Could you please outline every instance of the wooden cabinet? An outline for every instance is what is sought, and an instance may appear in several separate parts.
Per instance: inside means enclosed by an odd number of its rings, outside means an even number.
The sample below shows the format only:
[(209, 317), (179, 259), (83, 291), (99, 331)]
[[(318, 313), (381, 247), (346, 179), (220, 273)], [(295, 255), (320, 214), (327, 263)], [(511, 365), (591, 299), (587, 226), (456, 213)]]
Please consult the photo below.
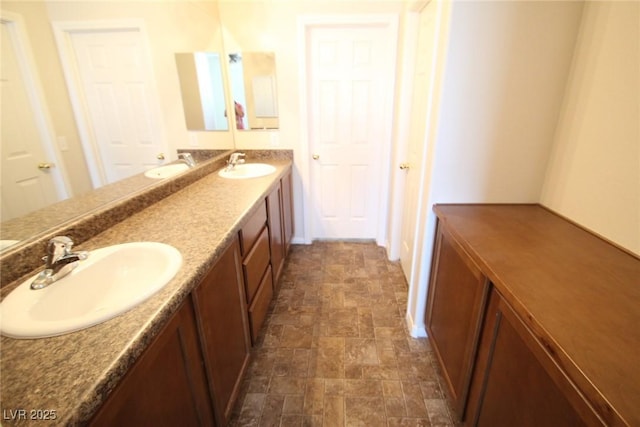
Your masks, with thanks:
[(144, 352), (94, 417), (91, 426), (136, 425), (173, 426), (178, 425), (223, 426), (228, 424), (249, 361), (251, 344), (256, 340), (266, 317), (274, 292), (274, 284), (282, 270), (293, 232), (291, 176), (290, 170), (277, 184), (265, 200), (261, 201), (254, 212), (246, 221), (234, 240), (149, 347)]
[(466, 426), (565, 426), (640, 425), (640, 406), (630, 396), (640, 396), (640, 370), (637, 359), (640, 337), (637, 326), (640, 322), (638, 280), (640, 276), (640, 258), (615, 246), (538, 205), (435, 205), (438, 221), (426, 312), (427, 330), (457, 416)]
[(280, 182), (267, 197), (268, 217), (270, 236), (271, 261), (273, 273), (273, 281), (274, 287), (277, 286), (288, 251), (289, 251), (294, 228), (293, 215), (292, 180), (291, 169), (282, 179)]
[(565, 377), (561, 371), (546, 354), (544, 349), (496, 290), (493, 290), (488, 308), (466, 417), (467, 425), (482, 427), (505, 427), (572, 426), (601, 425), (590, 407)]
[(248, 311), (249, 321), (252, 339), (253, 344), (257, 339), (258, 335), (267, 315), (269, 306), (273, 296), (273, 291), (271, 267), (268, 266), (257, 289), (256, 293), (249, 306)]
[(248, 219), (239, 232), (241, 253), (244, 258), (249, 252), (267, 224), (267, 217), (266, 202), (262, 200), (254, 213)]
[(281, 179), (282, 198), (282, 215), (283, 225), (284, 247), (285, 248), (284, 252), (285, 258), (288, 254), (293, 235), (294, 226), (293, 205), (292, 170), (291, 170)]
[(269, 230), (271, 257), (271, 261), (273, 276), (273, 282), (276, 286), (284, 265), (285, 255), (285, 249), (283, 227), (283, 196), (282, 187), (278, 184), (267, 197), (268, 215)]
[(250, 350), (249, 330), (246, 309), (245, 291), (242, 278), (239, 242), (235, 239), (192, 294), (196, 312), (198, 328), (217, 425), (227, 425), (249, 360)]
[(442, 368), (442, 372), (450, 395), (459, 414), (463, 414), (465, 405), (484, 312), (484, 307), (489, 286), (487, 279), (449, 234), (439, 226), (436, 238), (432, 274), (429, 288), (426, 321), (427, 330), (435, 353)]
[(192, 303), (188, 298), (180, 310), (176, 313), (151, 344), (142, 354), (91, 421), (92, 426), (139, 425), (170, 426), (181, 425), (215, 425), (211, 408), (210, 399), (198, 338)]
[(273, 296), (272, 271), (271, 266), (274, 256), (271, 250), (270, 230), (267, 224), (267, 211), (269, 204), (269, 198), (267, 198), (246, 222), (240, 232), (244, 248), (242, 265), (246, 297), (246, 309), (250, 330), (251, 342), (255, 343), (267, 314), (269, 305)]

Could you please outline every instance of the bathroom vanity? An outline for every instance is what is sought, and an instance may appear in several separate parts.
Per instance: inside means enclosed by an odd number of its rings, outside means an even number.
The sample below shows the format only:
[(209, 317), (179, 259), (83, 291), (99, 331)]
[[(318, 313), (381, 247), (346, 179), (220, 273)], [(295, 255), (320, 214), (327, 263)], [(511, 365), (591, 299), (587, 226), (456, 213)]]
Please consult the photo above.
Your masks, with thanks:
[(438, 220), (426, 314), (427, 330), (458, 419), (468, 426), (640, 426), (640, 365), (637, 360), (640, 342), (640, 259), (538, 205), (435, 205)]
[(182, 252), (183, 264), (177, 275), (154, 296), (122, 315), (93, 327), (62, 336), (33, 340), (21, 340), (2, 337), (2, 425), (29, 425), (44, 414), (56, 425), (86, 424), (101, 425), (226, 425), (250, 359), (251, 345), (258, 337), (287, 253), (293, 230), (291, 175), (292, 165), (291, 156), (258, 159), (276, 167), (275, 173), (257, 178), (232, 181), (211, 173), (163, 199), (132, 215), (78, 246), (80, 250), (90, 250), (110, 245), (134, 241), (155, 241), (170, 244)]

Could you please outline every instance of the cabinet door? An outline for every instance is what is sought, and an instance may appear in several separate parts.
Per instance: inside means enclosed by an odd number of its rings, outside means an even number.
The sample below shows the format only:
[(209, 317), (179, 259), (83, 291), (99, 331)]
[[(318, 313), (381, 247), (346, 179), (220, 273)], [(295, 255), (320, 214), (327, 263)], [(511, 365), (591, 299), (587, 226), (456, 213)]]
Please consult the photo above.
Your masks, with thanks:
[(428, 334), (438, 360), (451, 397), (458, 415), (463, 415), (467, 396), (488, 289), (488, 282), (465, 252), (448, 233), (438, 226), (434, 260), (429, 288), (426, 318)]
[(265, 272), (269, 265), (270, 259), (269, 236), (267, 228), (265, 226), (249, 254), (245, 258), (242, 263), (243, 267), (246, 297), (248, 306), (252, 304), (255, 295), (259, 287)]
[(590, 407), (583, 399), (572, 384), (546, 354), (543, 348), (498, 293), (494, 290), (491, 295), (469, 399), (467, 425), (487, 427), (512, 427), (567, 426), (576, 427), (588, 425), (602, 425)]
[(267, 197), (268, 220), (270, 240), (271, 260), (274, 288), (277, 284), (284, 264), (285, 255), (284, 251), (285, 249), (283, 239), (282, 214), (282, 192), (281, 187), (279, 184)]
[(285, 245), (284, 252), (285, 258), (288, 253), (293, 234), (294, 225), (293, 206), (292, 173), (290, 169), (288, 174), (283, 177), (281, 182), (282, 192), (282, 213), (283, 223), (284, 245)]
[(195, 304), (206, 369), (213, 401), (216, 419), (218, 425), (227, 425), (249, 359), (250, 346), (246, 303), (242, 278), (239, 245), (237, 239), (226, 250), (216, 264), (192, 293)]
[(191, 301), (188, 298), (184, 304), (140, 357), (92, 420), (91, 425), (100, 426), (152, 425), (157, 426), (196, 425), (214, 425), (205, 372), (202, 365), (202, 359)]

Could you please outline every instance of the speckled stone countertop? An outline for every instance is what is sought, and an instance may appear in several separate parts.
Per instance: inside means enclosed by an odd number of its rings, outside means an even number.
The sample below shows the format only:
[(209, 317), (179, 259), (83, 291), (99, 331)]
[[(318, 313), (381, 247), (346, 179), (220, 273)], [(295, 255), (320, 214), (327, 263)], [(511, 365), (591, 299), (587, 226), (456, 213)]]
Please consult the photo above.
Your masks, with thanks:
[(258, 160), (277, 166), (276, 173), (264, 177), (242, 180), (228, 180), (212, 173), (126, 219), (78, 246), (78, 250), (90, 250), (114, 244), (138, 241), (155, 241), (174, 245), (183, 255), (183, 264), (177, 275), (159, 292), (133, 309), (111, 320), (81, 331), (57, 337), (33, 340), (19, 340), (3, 337), (0, 342), (1, 408), (3, 425), (30, 425), (33, 421), (8, 419), (11, 410), (55, 410), (56, 420), (48, 422), (38, 421), (37, 425), (80, 425), (88, 421), (143, 351), (217, 260), (245, 221), (257, 207), (257, 203), (264, 198), (291, 166), (292, 160), (281, 157), (269, 160), (259, 156), (252, 158), (248, 152), (248, 162)]

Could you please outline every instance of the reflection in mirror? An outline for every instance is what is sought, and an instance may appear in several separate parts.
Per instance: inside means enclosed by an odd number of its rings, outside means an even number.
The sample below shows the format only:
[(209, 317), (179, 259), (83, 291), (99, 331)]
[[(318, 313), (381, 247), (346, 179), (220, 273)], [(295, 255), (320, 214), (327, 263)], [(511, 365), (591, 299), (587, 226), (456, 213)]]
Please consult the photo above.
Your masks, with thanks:
[[(67, 191), (60, 168), (57, 154), (52, 145), (52, 133), (48, 120), (48, 115), (37, 84), (36, 74), (27, 51), (25, 38), (21, 26), (21, 17), (3, 11), (1, 23), (2, 54), (0, 64), (0, 79), (2, 83), (0, 117), (0, 165), (1, 175), (0, 196), (1, 218), (5, 220), (18, 217), (67, 197)], [(3, 247), (8, 245), (4, 240)]]
[(197, 52), (193, 53), (178, 53), (175, 55), (187, 130), (204, 130), (209, 131), (229, 129), (225, 108), (225, 101), (220, 54), (211, 52)]
[[(143, 171), (175, 160), (179, 148), (226, 150), (233, 149), (232, 133), (206, 133), (198, 135), (185, 129), (178, 104), (180, 95), (174, 60), (174, 53), (200, 50), (223, 51), (217, 2), (198, 0), (186, 2), (81, 2), (56, 0), (0, 1), (1, 41), (1, 91), (2, 137), (0, 143), (0, 211), (0, 251), (8, 245), (13, 252), (50, 229), (156, 184), (157, 180), (144, 177)], [(143, 59), (148, 62), (147, 70), (141, 70), (141, 75), (150, 76), (150, 86), (156, 94), (150, 103), (157, 116), (155, 121), (135, 120), (126, 130), (145, 130), (149, 134), (163, 133), (159, 139), (163, 146), (147, 150), (143, 168), (125, 174), (123, 163), (131, 163), (131, 154), (140, 151), (126, 148), (117, 153), (111, 161), (122, 173), (117, 176), (96, 179), (101, 173), (96, 166), (98, 147), (85, 145), (91, 135), (97, 134), (93, 126), (82, 125), (77, 118), (76, 109), (91, 118), (86, 95), (93, 93), (76, 84), (74, 103), (67, 78), (72, 74), (80, 85), (77, 51), (87, 52), (89, 36), (99, 36), (108, 41), (119, 36), (136, 36), (141, 47), (154, 54), (140, 54), (129, 48), (133, 58), (112, 61), (101, 54), (88, 54), (81, 57), (99, 60), (99, 71), (120, 64), (141, 64)], [(128, 91), (136, 118), (147, 109), (138, 102), (138, 95), (150, 92), (141, 85), (132, 85)], [(100, 127), (112, 136), (118, 133), (112, 115), (96, 113), (97, 118), (110, 119), (109, 125)], [(110, 31), (105, 25), (125, 25), (124, 31)], [(105, 72), (101, 76), (108, 82), (117, 74)], [(109, 91), (103, 90), (99, 94), (108, 101)], [(18, 184), (10, 191), (6, 191), (12, 181)], [(222, 123), (229, 127), (222, 108)], [(32, 184), (29, 192), (23, 188), (26, 182)], [(46, 221), (36, 215), (44, 211)], [(134, 31), (141, 22), (144, 30)], [(110, 185), (123, 191), (113, 192)], [(95, 199), (90, 205), (85, 198)], [(8, 176), (17, 171), (22, 175)], [(94, 26), (85, 31), (82, 26)], [(7, 161), (19, 161), (9, 166)], [(24, 81), (26, 95), (21, 87)]]
[(231, 83), (231, 91), (234, 99), (236, 128), (242, 130), (279, 129), (278, 105), (276, 81), (275, 56), (274, 52), (243, 52), (229, 54), (229, 72)]

